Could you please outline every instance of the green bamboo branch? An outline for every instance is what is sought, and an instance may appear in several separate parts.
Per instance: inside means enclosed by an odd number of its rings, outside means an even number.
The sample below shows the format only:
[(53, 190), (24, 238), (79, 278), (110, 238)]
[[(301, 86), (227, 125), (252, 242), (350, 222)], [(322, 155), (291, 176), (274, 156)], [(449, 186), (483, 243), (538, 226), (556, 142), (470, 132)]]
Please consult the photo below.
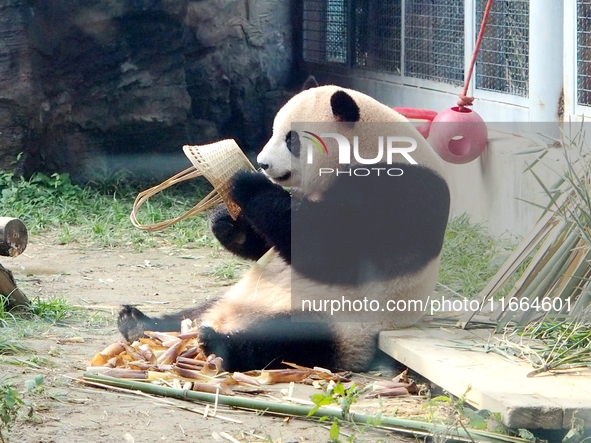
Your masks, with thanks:
[[(148, 383), (116, 378), (87, 372), (82, 375), (85, 381), (134, 390), (156, 395), (180, 399), (220, 404), (243, 409), (263, 411), (273, 413), (304, 417), (311, 416), (343, 419), (343, 412), (340, 408), (320, 407), (315, 412), (311, 413), (315, 406), (308, 406), (280, 403), (253, 398), (223, 395), (172, 388)], [(443, 434), (466, 441), (492, 443), (525, 443), (529, 441), (522, 438), (504, 435), (481, 430), (466, 430), (462, 428), (453, 429), (448, 426), (406, 419), (387, 417), (381, 417), (351, 412), (348, 417), (350, 421), (360, 424), (369, 424), (386, 429), (391, 428), (404, 432), (416, 432), (434, 434)]]

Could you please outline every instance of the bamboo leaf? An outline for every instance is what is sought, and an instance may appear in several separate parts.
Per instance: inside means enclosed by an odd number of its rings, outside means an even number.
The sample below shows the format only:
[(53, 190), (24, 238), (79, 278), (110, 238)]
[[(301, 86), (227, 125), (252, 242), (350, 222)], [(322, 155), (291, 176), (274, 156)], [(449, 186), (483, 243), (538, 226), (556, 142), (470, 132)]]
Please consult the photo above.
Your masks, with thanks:
[(523, 149), (512, 152), (512, 155), (523, 155), (527, 154), (540, 153), (540, 151), (543, 155), (539, 157), (535, 160), (538, 160), (545, 155), (546, 155), (547, 151), (547, 146), (535, 146), (537, 147), (527, 148)]

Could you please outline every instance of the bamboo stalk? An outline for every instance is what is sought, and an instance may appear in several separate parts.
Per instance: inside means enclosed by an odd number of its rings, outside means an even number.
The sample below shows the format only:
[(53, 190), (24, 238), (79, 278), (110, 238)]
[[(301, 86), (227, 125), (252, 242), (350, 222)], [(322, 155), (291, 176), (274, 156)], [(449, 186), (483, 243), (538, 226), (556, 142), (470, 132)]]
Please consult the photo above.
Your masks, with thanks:
[[(552, 294), (558, 286), (560, 281), (565, 279), (565, 274), (572, 261), (573, 249), (578, 239), (576, 233), (571, 232), (567, 238), (556, 252), (550, 256), (547, 264), (539, 273), (541, 278), (538, 286), (522, 296), (528, 298), (530, 306), (535, 299), (541, 301), (544, 297), (553, 298)], [(520, 313), (515, 320), (518, 326), (525, 325), (536, 312), (533, 308)]]
[[(576, 301), (573, 307), (571, 312), (581, 312), (587, 307), (591, 304), (591, 285), (588, 280), (580, 295)], [(587, 276), (587, 278), (591, 278), (591, 271)]]
[[(588, 272), (589, 266), (588, 262), (591, 258), (591, 251), (583, 240), (579, 240), (574, 252), (574, 256), (570, 265), (564, 274), (556, 290), (557, 296), (564, 300), (573, 296), (576, 290), (582, 292), (584, 284), (581, 287), (580, 283), (585, 281), (582, 280), (586, 272)], [(564, 310), (560, 313), (565, 313)]]
[[(86, 372), (82, 375), (84, 380), (122, 388), (126, 388), (156, 395), (180, 399), (215, 403), (240, 408), (296, 416), (311, 416), (318, 417), (343, 418), (343, 411), (339, 408), (321, 407), (311, 414), (314, 407), (274, 402), (259, 399), (222, 395), (171, 388), (148, 383), (124, 380)], [(477, 441), (493, 443), (527, 443), (524, 439), (478, 430), (472, 430), (468, 431), (462, 428), (452, 428), (448, 426), (406, 419), (387, 417), (381, 417), (351, 412), (348, 418), (355, 423), (364, 424), (372, 424), (383, 427), (400, 428), (400, 430), (425, 432), (449, 435), (458, 438), (473, 442)]]
[[(531, 274), (527, 278), (532, 280), (529, 284), (525, 284), (519, 289), (523, 289), (514, 295), (516, 298), (526, 298), (532, 301), (532, 297), (538, 295), (541, 299), (546, 293), (544, 287), (548, 284), (552, 285), (557, 279), (564, 254), (571, 249), (577, 239), (576, 234), (571, 232), (563, 242), (559, 241), (553, 246), (544, 259), (540, 261), (539, 266), (531, 270)], [(496, 328), (497, 332), (502, 330), (518, 312), (509, 310), (500, 318)]]
[[(535, 248), (555, 226), (556, 222), (553, 218), (553, 213), (546, 213), (522, 242), (503, 264), (497, 273), (480, 293), (477, 298), (482, 306), (499, 290), (503, 287), (511, 276)], [(464, 329), (471, 320), (477, 313), (476, 311), (467, 311), (460, 319), (455, 326)]]
[[(540, 269), (547, 265), (548, 259), (551, 255), (550, 251), (553, 245), (557, 244), (556, 240), (563, 234), (564, 222), (561, 222), (554, 226), (535, 255), (522, 275), (517, 281), (509, 293), (504, 298), (508, 300), (514, 297), (520, 297), (524, 290), (531, 287), (536, 279), (540, 274)], [(505, 319), (505, 324), (511, 319), (513, 315), (502, 311), (500, 306), (489, 319), (496, 322), (503, 318)]]

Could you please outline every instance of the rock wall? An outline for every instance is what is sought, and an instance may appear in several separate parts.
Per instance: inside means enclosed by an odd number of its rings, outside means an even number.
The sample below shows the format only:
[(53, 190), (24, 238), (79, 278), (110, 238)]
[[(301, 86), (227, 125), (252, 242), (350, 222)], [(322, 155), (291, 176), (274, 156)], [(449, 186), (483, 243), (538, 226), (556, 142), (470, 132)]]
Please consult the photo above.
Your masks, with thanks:
[[(257, 151), (269, 135), (272, 117), (289, 95), (286, 91), (293, 80), (291, 5), (289, 1), (267, 0), (0, 0), (0, 168), (27, 175), (37, 170), (48, 172), (69, 172), (80, 181), (91, 178), (92, 172), (105, 166), (124, 166), (132, 170), (143, 161), (164, 155), (164, 161), (157, 161), (153, 169), (159, 170), (166, 166), (166, 158), (180, 157), (183, 143), (200, 144), (228, 137), (236, 138), (245, 151)], [(118, 158), (127, 159), (127, 164), (117, 163)]]

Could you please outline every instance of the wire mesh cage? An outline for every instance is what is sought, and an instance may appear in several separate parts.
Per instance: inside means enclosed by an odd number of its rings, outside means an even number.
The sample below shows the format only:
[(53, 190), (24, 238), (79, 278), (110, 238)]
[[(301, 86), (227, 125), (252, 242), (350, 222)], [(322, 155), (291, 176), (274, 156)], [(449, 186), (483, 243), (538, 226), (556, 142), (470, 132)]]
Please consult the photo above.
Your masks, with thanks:
[[(488, 20), (486, 32), (479, 52), (475, 75), (475, 85), (477, 89), (506, 93), (518, 96), (527, 97), (529, 93), (529, 0), (496, 0), (493, 4)], [(477, 32), (480, 28), (483, 14), (486, 4), (486, 0), (476, 0)]]
[(401, 49), (402, 39), (401, 34), (402, 28), (401, 5), (400, 0), (358, 0), (352, 2), (352, 52), (352, 65), (356, 68), (399, 74), (401, 70)]
[(320, 62), (347, 63), (347, 18), (345, 0), (304, 0), (303, 5), (303, 60), (311, 62)]
[(408, 76), (454, 84), (462, 84), (464, 77), (464, 0), (405, 0), (405, 25), (404, 42), (405, 48), (404, 57), (405, 61), (404, 74)]
[(577, 103), (581, 105), (591, 105), (591, 0), (578, 0), (577, 3)]
[[(380, 72), (456, 85), (463, 85), (466, 59), (465, 36), (469, 31), (465, 29), (465, 0), (303, 0), (303, 59), (310, 62), (343, 64), (358, 69)], [(524, 97), (529, 95), (529, 0), (495, 0), (491, 12), (476, 66), (475, 85), (477, 89), (504, 93)], [(588, 37), (591, 32), (591, 25), (586, 17), (590, 16), (591, 0), (577, 0), (579, 7), (579, 98), (582, 103), (591, 104), (591, 52), (586, 50), (591, 47)], [(487, 0), (475, 0), (475, 31), (479, 30)]]

